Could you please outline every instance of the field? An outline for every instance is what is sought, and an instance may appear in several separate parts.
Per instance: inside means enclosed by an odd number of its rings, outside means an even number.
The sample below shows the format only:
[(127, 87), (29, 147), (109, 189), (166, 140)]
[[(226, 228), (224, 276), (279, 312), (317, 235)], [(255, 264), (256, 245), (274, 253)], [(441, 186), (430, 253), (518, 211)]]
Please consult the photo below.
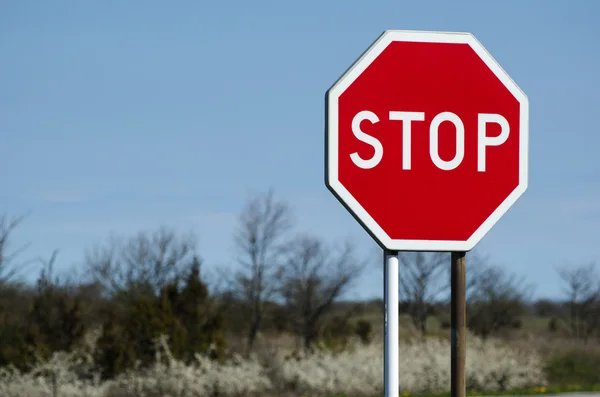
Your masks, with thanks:
[[(344, 348), (325, 348), (312, 355), (295, 354), (298, 341), (286, 334), (260, 336), (255, 355), (246, 359), (234, 351), (242, 344), (232, 335), (228, 336), (230, 349), (227, 359), (219, 364), (199, 356), (194, 365), (185, 365), (171, 357), (167, 339), (158, 340), (161, 348), (155, 363), (149, 368), (130, 371), (113, 380), (101, 382), (93, 370), (94, 335), (89, 334), (87, 345), (67, 354), (56, 354), (51, 361), (39, 364), (35, 371), (26, 374), (5, 370), (1, 374), (0, 395), (7, 397), (72, 397), (77, 396), (104, 397), (265, 396), (376, 396), (382, 394), (383, 376), (382, 315), (376, 311), (366, 311), (357, 316), (373, 323), (372, 341), (366, 344), (354, 339)], [(594, 384), (600, 384), (600, 347), (595, 340), (586, 345), (578, 341), (551, 335), (547, 330), (548, 318), (523, 317), (522, 328), (506, 336), (484, 340), (468, 334), (467, 383), (470, 394), (535, 394), (561, 391), (594, 390)], [(418, 336), (410, 325), (410, 319), (401, 315), (400, 382), (403, 395), (443, 395), (449, 391), (450, 349), (447, 330), (441, 327), (441, 321), (433, 316), (428, 319), (430, 331), (425, 337)]]

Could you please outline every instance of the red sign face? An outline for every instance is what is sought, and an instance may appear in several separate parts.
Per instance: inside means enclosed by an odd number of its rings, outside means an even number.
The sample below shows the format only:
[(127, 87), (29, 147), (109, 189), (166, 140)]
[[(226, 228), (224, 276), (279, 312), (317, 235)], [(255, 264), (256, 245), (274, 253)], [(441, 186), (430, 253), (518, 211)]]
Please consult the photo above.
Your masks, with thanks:
[(528, 159), (528, 98), (471, 34), (420, 32), (386, 31), (327, 93), (326, 185), (383, 247), (390, 250), (429, 251), (469, 251), (526, 190)]

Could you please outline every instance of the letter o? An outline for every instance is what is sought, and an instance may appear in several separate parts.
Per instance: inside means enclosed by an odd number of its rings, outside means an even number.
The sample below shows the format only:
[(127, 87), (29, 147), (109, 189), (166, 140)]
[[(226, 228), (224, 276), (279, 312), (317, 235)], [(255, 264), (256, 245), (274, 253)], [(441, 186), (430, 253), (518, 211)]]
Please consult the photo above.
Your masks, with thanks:
[[(435, 116), (430, 125), (430, 156), (433, 163), (441, 170), (452, 170), (459, 166), (464, 158), (464, 142), (465, 138), (464, 129), (464, 125), (459, 117), (455, 114), (451, 112), (442, 112)], [(452, 160), (446, 161), (440, 158), (439, 153), (439, 126), (445, 121), (448, 121), (454, 124), (456, 132), (456, 152), (454, 157)]]

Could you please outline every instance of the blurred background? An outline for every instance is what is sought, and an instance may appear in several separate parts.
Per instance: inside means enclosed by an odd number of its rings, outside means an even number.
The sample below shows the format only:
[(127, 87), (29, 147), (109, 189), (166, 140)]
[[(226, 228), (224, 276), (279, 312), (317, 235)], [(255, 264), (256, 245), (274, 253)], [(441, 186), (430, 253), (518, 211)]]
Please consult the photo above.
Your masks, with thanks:
[[(187, 396), (382, 395), (383, 278), (380, 249), (326, 189), (323, 182), (324, 92), (385, 29), (467, 31), (474, 34), (530, 98), (530, 184), (527, 192), (467, 257), (469, 345), (467, 359), (467, 386), (471, 392), (533, 393), (595, 389), (600, 383), (600, 279), (595, 264), (600, 252), (600, 163), (596, 157), (600, 56), (598, 52), (600, 5), (597, 1), (459, 2), (425, 1), (190, 2), (186, 1), (3, 2), (0, 14), (0, 181), (0, 396)], [(405, 253), (400, 256), (401, 390), (423, 395), (449, 391), (449, 255), (441, 253)]]

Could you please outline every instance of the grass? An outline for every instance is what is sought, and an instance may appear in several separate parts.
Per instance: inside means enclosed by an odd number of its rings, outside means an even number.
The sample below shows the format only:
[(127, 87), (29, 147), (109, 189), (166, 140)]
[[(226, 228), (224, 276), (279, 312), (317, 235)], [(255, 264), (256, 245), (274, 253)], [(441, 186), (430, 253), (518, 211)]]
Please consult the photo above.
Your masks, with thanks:
[[(528, 389), (521, 389), (509, 390), (498, 392), (485, 392), (467, 391), (466, 396), (517, 396), (532, 395), (555, 394), (559, 394), (579, 392), (600, 392), (600, 384), (598, 385), (593, 385), (585, 386), (577, 385), (565, 386), (543, 387)], [(450, 397), (450, 392), (425, 394), (411, 394), (407, 392), (401, 392), (400, 397)], [(365, 397), (363, 396), (351, 396), (344, 394), (337, 394), (331, 397)]]
[(559, 384), (600, 384), (600, 354), (594, 351), (589, 350), (585, 351), (573, 351), (553, 357), (546, 363), (545, 371), (547, 378)]

